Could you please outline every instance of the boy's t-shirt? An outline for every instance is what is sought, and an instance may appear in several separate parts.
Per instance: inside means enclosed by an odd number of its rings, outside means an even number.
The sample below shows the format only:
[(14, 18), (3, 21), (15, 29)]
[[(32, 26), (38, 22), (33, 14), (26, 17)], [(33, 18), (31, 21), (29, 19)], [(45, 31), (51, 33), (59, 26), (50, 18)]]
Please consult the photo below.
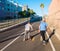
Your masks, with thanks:
[(28, 24), (25, 25), (25, 30), (29, 30), (28, 31), (30, 30), (30, 25)]
[(47, 23), (42, 21), (40, 23), (40, 28), (39, 26), (40, 31), (46, 31), (47, 25)]

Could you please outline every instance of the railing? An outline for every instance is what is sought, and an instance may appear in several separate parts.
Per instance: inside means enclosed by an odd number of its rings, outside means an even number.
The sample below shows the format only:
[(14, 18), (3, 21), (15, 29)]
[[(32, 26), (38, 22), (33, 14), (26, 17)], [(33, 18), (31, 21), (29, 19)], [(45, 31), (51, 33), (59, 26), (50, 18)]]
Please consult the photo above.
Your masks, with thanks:
[(1, 29), (14, 25), (25, 21), (30, 18), (22, 18), (20, 19), (15, 19), (4, 21), (0, 23), (0, 29)]

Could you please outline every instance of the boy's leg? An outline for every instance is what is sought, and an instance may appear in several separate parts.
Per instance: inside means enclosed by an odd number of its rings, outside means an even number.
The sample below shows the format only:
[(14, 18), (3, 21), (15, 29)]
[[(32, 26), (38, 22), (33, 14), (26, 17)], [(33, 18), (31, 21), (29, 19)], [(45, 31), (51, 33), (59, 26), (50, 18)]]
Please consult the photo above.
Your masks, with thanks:
[(41, 42), (43, 40), (41, 35), (40, 38)]
[(27, 32), (25, 30), (24, 38), (23, 36), (23, 41), (25, 41), (25, 37)]
[(43, 36), (43, 41), (45, 41), (45, 31), (43, 31), (42, 38)]
[(45, 38), (45, 31), (42, 31), (41, 33), (43, 40), (43, 45), (47, 44), (46, 43)]
[(41, 31), (41, 35), (44, 42), (45, 40), (45, 31)]
[(28, 31), (28, 40), (30, 37), (30, 31)]
[(42, 41), (42, 36), (40, 31), (40, 41)]

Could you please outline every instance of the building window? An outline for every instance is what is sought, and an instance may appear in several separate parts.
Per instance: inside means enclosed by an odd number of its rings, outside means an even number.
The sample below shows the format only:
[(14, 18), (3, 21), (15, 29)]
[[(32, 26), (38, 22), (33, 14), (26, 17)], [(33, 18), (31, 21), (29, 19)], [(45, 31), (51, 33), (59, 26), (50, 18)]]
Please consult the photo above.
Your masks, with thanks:
[(1, 2), (1, 1), (0, 0), (0, 2)]
[(14, 15), (14, 18), (16, 18), (16, 15)]
[(4, 7), (2, 7), (2, 10), (4, 10)]
[(9, 6), (11, 4), (6, 4)]
[(1, 11), (1, 7), (0, 5), (0, 9)]
[(1, 3), (1, 0), (0, 1)]
[(10, 11), (9, 7), (8, 10), (9, 11)]

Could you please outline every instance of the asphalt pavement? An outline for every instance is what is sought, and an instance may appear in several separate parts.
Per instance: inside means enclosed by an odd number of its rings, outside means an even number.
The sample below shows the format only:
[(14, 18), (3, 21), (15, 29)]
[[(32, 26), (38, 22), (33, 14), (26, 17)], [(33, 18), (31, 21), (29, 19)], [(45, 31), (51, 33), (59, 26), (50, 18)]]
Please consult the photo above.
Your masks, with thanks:
[[(31, 25), (33, 25), (33, 29), (35, 30), (31, 31), (31, 37), (34, 37), (31, 39), (27, 39), (27, 38), (26, 36), (26, 41), (23, 41), (23, 35), (22, 35), (24, 32), (24, 25), (22, 26), (20, 26), (14, 29), (4, 32), (2, 32), (0, 37), (2, 37), (0, 39), (4, 39), (4, 38), (9, 36), (12, 35), (12, 36), (15, 35), (19, 35), (13, 38), (8, 39), (0, 43), (0, 51), (60, 51), (60, 42), (54, 34), (51, 38), (50, 40), (49, 38), (49, 42), (44, 46), (41, 40), (40, 39), (40, 33), (39, 35), (38, 30), (39, 22), (36, 22)], [(46, 34), (46, 39), (49, 37), (47, 36), (51, 34)]]

